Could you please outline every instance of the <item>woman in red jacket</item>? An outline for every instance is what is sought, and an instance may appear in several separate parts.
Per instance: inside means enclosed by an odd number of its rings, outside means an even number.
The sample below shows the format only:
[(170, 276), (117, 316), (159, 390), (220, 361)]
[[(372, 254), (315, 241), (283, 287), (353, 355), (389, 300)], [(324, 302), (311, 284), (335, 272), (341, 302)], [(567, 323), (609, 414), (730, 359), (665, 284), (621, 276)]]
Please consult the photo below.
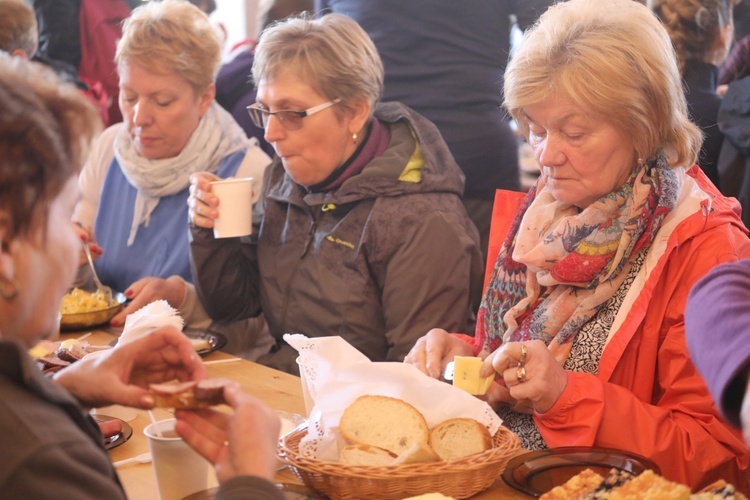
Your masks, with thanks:
[(476, 355), (485, 358), (482, 375), (498, 374), (487, 398), (528, 449), (567, 446), (601, 446), (632, 451), (653, 459), (667, 478), (699, 488), (721, 477), (747, 490), (748, 451), (739, 435), (722, 421), (688, 355), (682, 319), (689, 288), (715, 264), (739, 259), (747, 245), (746, 232), (735, 210), (736, 202), (723, 197), (694, 163), (701, 144), (700, 130), (689, 120), (680, 77), (668, 34), (646, 7), (630, 0), (572, 0), (554, 5), (527, 34), (505, 73), (504, 103), (533, 148), (543, 175), (524, 199), (498, 255), (480, 308), (475, 338), (463, 338), (435, 329), (419, 340), (406, 359), (434, 377), (454, 355)]

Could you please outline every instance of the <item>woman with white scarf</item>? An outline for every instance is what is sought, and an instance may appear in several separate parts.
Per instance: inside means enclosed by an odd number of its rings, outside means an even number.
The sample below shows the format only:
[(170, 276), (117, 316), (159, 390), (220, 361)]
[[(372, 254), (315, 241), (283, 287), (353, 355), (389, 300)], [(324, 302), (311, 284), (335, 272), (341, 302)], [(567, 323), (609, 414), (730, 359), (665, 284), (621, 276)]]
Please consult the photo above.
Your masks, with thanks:
[[(92, 154), (79, 179), (82, 196), (72, 220), (82, 227), (81, 235), (97, 259), (95, 266), (103, 283), (125, 294), (131, 301), (122, 312), (112, 319), (111, 326), (123, 325), (126, 316), (153, 300), (164, 299), (178, 310), (190, 327), (208, 327), (211, 322), (196, 297), (191, 281), (187, 230), (189, 182), (191, 173), (208, 170), (220, 177), (255, 177), (258, 187), (269, 158), (215, 101), (215, 79), (220, 63), (221, 39), (204, 13), (187, 2), (165, 1), (148, 3), (136, 9), (124, 25), (115, 58), (120, 80), (119, 104), (125, 121), (105, 130), (95, 145)], [(267, 351), (270, 345), (255, 338), (264, 327), (261, 317), (230, 334), (228, 349), (251, 359)]]

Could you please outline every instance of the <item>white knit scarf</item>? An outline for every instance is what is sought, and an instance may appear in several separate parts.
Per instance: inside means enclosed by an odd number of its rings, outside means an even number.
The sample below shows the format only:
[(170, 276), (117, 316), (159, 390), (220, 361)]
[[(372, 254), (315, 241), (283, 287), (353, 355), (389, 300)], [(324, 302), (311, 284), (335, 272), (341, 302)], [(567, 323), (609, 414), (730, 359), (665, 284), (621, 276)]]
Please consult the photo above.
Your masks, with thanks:
[(153, 160), (144, 157), (136, 151), (131, 136), (123, 126), (114, 141), (114, 155), (123, 173), (130, 184), (137, 189), (133, 219), (127, 245), (131, 247), (141, 223), (147, 227), (150, 221), (150, 216), (158, 204), (161, 197), (175, 194), (188, 187), (191, 173), (202, 171), (216, 172), (221, 162), (226, 156), (249, 147), (249, 141), (245, 133), (234, 120), (230, 114), (214, 102), (202, 118), (183, 149), (176, 157)]

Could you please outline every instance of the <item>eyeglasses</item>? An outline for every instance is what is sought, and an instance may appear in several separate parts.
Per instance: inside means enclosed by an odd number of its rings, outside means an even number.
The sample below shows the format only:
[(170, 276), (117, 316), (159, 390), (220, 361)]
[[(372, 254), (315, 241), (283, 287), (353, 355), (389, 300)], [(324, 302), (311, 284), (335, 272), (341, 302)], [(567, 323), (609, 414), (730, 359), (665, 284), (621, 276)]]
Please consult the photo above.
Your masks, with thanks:
[(257, 127), (265, 129), (268, 123), (270, 116), (273, 115), (278, 119), (280, 124), (287, 130), (298, 130), (302, 125), (302, 119), (306, 117), (328, 108), (342, 100), (338, 98), (302, 111), (292, 110), (281, 110), (274, 112), (268, 110), (261, 107), (259, 103), (252, 104), (246, 108), (253, 122)]

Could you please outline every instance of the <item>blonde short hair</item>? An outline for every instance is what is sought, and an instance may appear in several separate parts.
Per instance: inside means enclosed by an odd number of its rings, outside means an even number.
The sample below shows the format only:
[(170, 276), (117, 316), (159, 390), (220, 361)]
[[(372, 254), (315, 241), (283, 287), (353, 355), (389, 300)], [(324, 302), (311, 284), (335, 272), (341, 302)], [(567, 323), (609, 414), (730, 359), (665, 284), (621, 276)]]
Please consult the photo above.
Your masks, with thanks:
[(257, 85), (261, 80), (270, 79), (289, 68), (303, 81), (328, 99), (341, 99), (342, 105), (334, 108), (338, 114), (340, 108), (348, 108), (351, 103), (358, 101), (369, 101), (373, 112), (382, 95), (384, 74), (382, 62), (372, 40), (354, 20), (341, 14), (330, 14), (318, 19), (311, 19), (307, 17), (294, 17), (272, 25), (263, 32), (256, 47), (252, 75)]
[(38, 47), (38, 32), (36, 16), (34, 12), (25, 0), (0, 0), (0, 50), (10, 53), (21, 48), (30, 59), (36, 54)]
[(197, 92), (201, 92), (214, 82), (221, 62), (221, 37), (201, 10), (184, 0), (165, 0), (161, 2), (150, 2), (135, 9), (130, 17), (124, 22), (122, 38), (118, 43), (115, 58), (119, 69), (124, 64), (134, 63), (146, 68), (155, 67), (175, 72), (190, 83)]
[(689, 120), (686, 102), (672, 44), (663, 26), (647, 7), (631, 0), (570, 0), (555, 5), (542, 15), (535, 26), (525, 33), (521, 46), (506, 68), (504, 88), (504, 104), (527, 138), (529, 133), (524, 108), (557, 94), (567, 96), (584, 109), (600, 114), (630, 139), (640, 159), (651, 159), (660, 149), (668, 153), (670, 165), (692, 165), (696, 159), (702, 142), (700, 129)]

